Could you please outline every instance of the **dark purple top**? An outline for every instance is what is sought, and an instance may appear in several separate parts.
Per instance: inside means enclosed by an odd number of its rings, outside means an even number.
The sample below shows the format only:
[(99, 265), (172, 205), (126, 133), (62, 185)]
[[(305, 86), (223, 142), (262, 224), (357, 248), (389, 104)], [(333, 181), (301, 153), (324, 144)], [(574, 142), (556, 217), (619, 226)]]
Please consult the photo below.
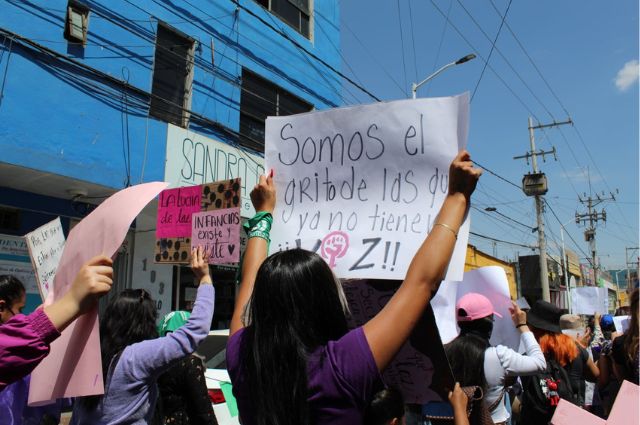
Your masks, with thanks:
[[(381, 384), (381, 377), (362, 329), (358, 327), (336, 341), (331, 341), (325, 346), (319, 347), (310, 354), (307, 367), (310, 395), (308, 399), (314, 424), (318, 425), (331, 424), (360, 424), (363, 420), (363, 413), (373, 395)], [(255, 425), (255, 410), (251, 402), (248, 384), (241, 364), (240, 347), (244, 329), (231, 336), (228, 342), (226, 360), (243, 425)]]

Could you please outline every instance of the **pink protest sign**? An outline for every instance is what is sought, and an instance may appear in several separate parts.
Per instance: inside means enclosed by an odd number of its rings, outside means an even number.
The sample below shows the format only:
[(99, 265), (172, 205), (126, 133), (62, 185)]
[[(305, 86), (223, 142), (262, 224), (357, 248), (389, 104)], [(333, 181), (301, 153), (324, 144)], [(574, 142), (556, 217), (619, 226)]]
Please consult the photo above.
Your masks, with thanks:
[(218, 210), (206, 211), (193, 214), (192, 219), (192, 226), (191, 243), (192, 247), (201, 246), (205, 248), (209, 254), (209, 264), (233, 263), (239, 261), (240, 241), (240, 208), (229, 208)]
[(189, 237), (191, 234), (191, 217), (193, 213), (201, 211), (201, 201), (202, 185), (163, 190), (159, 197), (156, 233), (157, 238)]
[(614, 402), (611, 412), (606, 423), (609, 425), (615, 425), (636, 424), (640, 423), (640, 415), (638, 409), (638, 402), (640, 395), (640, 387), (630, 382), (625, 380), (622, 384)]
[(580, 407), (573, 404), (561, 398), (560, 401), (555, 411), (551, 421), (551, 425), (571, 425), (575, 424), (588, 425), (604, 425), (610, 423), (594, 415)]
[[(143, 208), (169, 184), (161, 182), (155, 182), (130, 187), (116, 193), (106, 200), (72, 229), (68, 236), (63, 253), (54, 278), (53, 288), (44, 304), (48, 305), (62, 297), (67, 291), (80, 267), (94, 256), (101, 254), (113, 256), (124, 240), (132, 222)], [(83, 396), (100, 394), (104, 392), (98, 328), (97, 306), (94, 311), (83, 315), (64, 330), (60, 338), (53, 342), (50, 353), (32, 373), (29, 395), (29, 405), (44, 404), (58, 398)]]

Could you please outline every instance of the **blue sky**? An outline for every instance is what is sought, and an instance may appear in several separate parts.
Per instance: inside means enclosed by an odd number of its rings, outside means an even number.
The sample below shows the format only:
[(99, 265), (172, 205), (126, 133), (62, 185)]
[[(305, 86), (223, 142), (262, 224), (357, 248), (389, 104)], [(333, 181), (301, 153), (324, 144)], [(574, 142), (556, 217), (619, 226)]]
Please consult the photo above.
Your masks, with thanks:
[[(578, 196), (619, 191), (615, 201), (602, 202), (596, 209), (606, 209), (607, 223), (599, 222), (596, 232), (597, 251), (603, 268), (619, 268), (625, 264), (625, 247), (638, 247), (639, 182), (638, 39), (638, 0), (606, 1), (541, 1), (512, 1), (493, 53), (472, 101), (468, 146), (475, 160), (511, 182), (519, 184), (523, 174), (532, 168), (524, 161), (511, 158), (529, 151), (528, 116), (543, 124), (567, 120), (567, 112), (576, 125), (536, 132), (536, 147), (546, 151), (556, 146), (559, 161), (539, 162), (539, 168), (548, 176), (549, 190), (546, 198), (571, 237), (565, 237), (566, 246), (583, 258), (590, 252), (583, 236), (585, 228), (574, 223), (574, 214), (586, 212), (586, 206), (579, 203)], [(418, 97), (446, 96), (474, 90), (496, 34), (509, 0), (344, 0), (340, 3), (343, 71), (383, 100), (409, 98), (411, 83), (422, 79), (441, 66), (473, 52), (479, 56), (474, 60), (446, 71), (418, 90)], [(477, 208), (495, 207), (501, 214), (535, 228), (534, 201), (516, 188), (485, 172), (473, 200)], [(498, 239), (528, 245), (538, 244), (536, 235), (523, 226), (491, 212), (480, 212), (474, 208), (472, 212), (472, 231)], [(531, 249), (490, 241), (472, 235), (470, 242), (491, 255), (497, 248), (498, 258), (513, 258), (531, 253)], [(559, 255), (560, 224), (547, 208), (546, 221), (549, 253)], [(373, 101), (353, 86), (344, 84), (344, 100), (348, 105)], [(454, 27), (459, 30), (473, 47), (466, 43)]]

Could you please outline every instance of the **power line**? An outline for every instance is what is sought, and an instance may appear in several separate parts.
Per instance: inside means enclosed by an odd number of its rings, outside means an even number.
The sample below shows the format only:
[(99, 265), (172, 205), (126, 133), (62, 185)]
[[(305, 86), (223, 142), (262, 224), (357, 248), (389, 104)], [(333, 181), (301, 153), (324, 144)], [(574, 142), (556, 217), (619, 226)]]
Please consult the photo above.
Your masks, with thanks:
[(409, 14), (411, 33), (411, 37), (413, 53), (413, 57), (415, 76), (415, 80), (418, 81), (417, 58), (415, 44), (414, 25), (413, 20), (413, 16), (411, 4), (411, 0), (408, 0)]
[[(445, 18), (458, 34), (467, 44), (478, 57), (485, 62), (487, 61), (484, 58), (468, 39), (464, 35), (459, 29), (444, 13), (435, 2), (434, 0), (430, 0), (432, 4), (441, 15)], [(489, 63), (487, 66), (494, 74), (498, 79), (510, 92), (519, 102), (522, 105), (524, 109), (528, 111), (530, 115), (537, 119), (536, 115), (531, 109), (506, 82)]]
[(502, 17), (501, 22), (495, 37), (492, 43), (490, 51), (486, 61), (485, 62), (479, 78), (477, 82), (471, 97), (471, 101), (472, 101), (483, 77), (484, 73), (489, 62), (492, 54), (494, 50), (499, 36), (505, 22), (506, 17), (512, 3), (512, 0), (509, 0), (507, 7), (503, 16)]
[(484, 235), (480, 234), (470, 231), (469, 233), (474, 236), (489, 240), (490, 240), (501, 243), (528, 248), (533, 249), (531, 250), (538, 248), (535, 246), (527, 245), (509, 241), (498, 239)]
[[(401, 18), (400, 4), (400, 0), (397, 0), (398, 17), (400, 38), (401, 42), (401, 49), (403, 69), (404, 86), (407, 87), (406, 62), (405, 64), (405, 51), (404, 47), (403, 34)], [(408, 96), (408, 92), (406, 92), (407, 97)]]

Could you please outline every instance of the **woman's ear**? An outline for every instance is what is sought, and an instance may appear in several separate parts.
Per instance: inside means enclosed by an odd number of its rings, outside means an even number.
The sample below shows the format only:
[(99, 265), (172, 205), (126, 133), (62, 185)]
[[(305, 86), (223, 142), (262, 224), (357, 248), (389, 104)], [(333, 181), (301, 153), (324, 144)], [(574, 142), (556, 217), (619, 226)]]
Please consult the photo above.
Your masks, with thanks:
[(7, 308), (7, 304), (5, 300), (0, 300), (0, 312), (2, 312)]
[(398, 425), (399, 423), (399, 419), (396, 417), (394, 417), (394, 418), (390, 420), (389, 425)]

